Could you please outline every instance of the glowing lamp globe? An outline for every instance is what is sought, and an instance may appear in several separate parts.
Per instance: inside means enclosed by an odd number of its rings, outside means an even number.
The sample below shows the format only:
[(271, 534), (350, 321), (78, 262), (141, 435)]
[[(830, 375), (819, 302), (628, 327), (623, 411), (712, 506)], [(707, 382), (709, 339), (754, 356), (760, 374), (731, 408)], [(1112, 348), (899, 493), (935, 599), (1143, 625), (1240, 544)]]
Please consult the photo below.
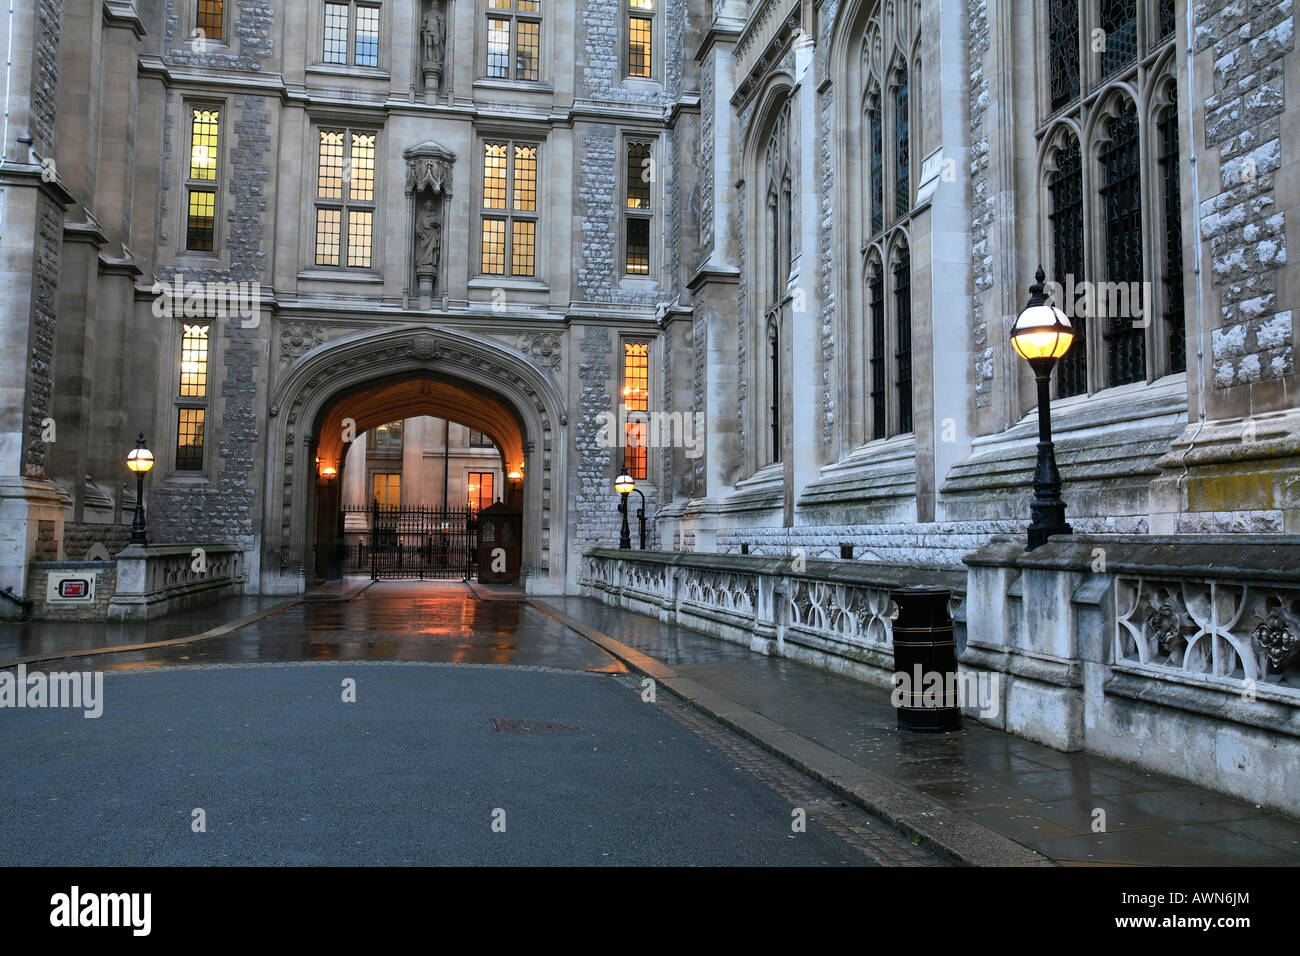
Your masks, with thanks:
[(144, 446), (142, 434), (136, 447), (129, 452), (126, 461), (128, 469), (137, 474), (147, 473), (154, 465), (154, 454)]
[(1018, 316), (1013, 326), (1010, 338), (1012, 346), (1019, 355), (1032, 363), (1047, 362), (1052, 363), (1066, 354), (1073, 341), (1074, 335), (1071, 323), (1065, 313), (1047, 301), (1044, 291), (1044, 273), (1040, 266), (1036, 276), (1036, 282), (1031, 288), (1031, 298), (1026, 308)]
[(615, 490), (620, 494), (630, 494), (635, 488), (635, 481), (629, 476), (623, 473), (615, 480)]

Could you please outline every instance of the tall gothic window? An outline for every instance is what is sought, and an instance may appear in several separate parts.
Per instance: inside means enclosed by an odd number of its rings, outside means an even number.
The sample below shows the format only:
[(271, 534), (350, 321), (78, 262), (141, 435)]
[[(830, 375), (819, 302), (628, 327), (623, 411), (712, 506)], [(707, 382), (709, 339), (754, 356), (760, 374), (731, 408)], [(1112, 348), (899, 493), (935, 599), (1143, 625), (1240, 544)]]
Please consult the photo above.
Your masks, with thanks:
[(769, 323), (767, 334), (767, 348), (770, 404), (767, 410), (770, 418), (770, 438), (771, 442), (770, 461), (777, 462), (782, 461), (781, 434), (780, 418), (781, 414), (780, 390), (781, 382), (780, 370), (781, 364), (781, 350), (778, 317), (774, 317)]
[(202, 471), (204, 464), (204, 433), (209, 391), (208, 373), (209, 365), (209, 324), (181, 325), (180, 362), (180, 375), (178, 392), (175, 467), (176, 471)]
[(870, 299), (870, 344), (871, 432), (873, 440), (884, 439), (887, 434), (886, 409), (885, 330), (885, 296), (883, 276), (879, 268), (875, 267), (869, 280), (868, 287)]
[(315, 234), (315, 265), (320, 266), (370, 269), (372, 265), (375, 211), (375, 133), (345, 129), (321, 129), (318, 134), (318, 164)]
[(653, 165), (650, 142), (631, 141), (626, 144), (626, 200), (624, 214), (625, 231), (624, 270), (627, 275), (646, 276), (650, 274), (651, 229), (652, 223), (652, 178)]
[[(1055, 281), (1067, 292), (1085, 279), (1084, 260), (1084, 242), (1082, 164), (1078, 142), (1071, 137), (1069, 144), (1060, 150), (1057, 157), (1057, 168), (1050, 179), (1048, 189), (1050, 201), (1053, 248), (1053, 274)], [(1074, 344), (1058, 364), (1056, 378), (1058, 398), (1087, 392), (1087, 315), (1075, 313), (1072, 302), (1055, 302), (1057, 306), (1068, 313), (1075, 333)]]
[(894, 127), (896, 144), (895, 199), (895, 215), (900, 218), (906, 215), (911, 207), (910, 188), (910, 140), (908, 72), (905, 68), (900, 71), (898, 83), (895, 92), (895, 123)]
[(871, 235), (877, 234), (884, 228), (884, 166), (882, 118), (878, 101), (873, 99), (873, 105), (868, 114), (870, 142), (870, 191), (871, 213)]
[[(1040, 73), (1047, 85), (1038, 109), (1044, 122), (1038, 134), (1053, 147), (1040, 151), (1046, 159), (1040, 183), (1047, 248), (1040, 253), (1053, 263), (1053, 279), (1068, 293), (1061, 305), (1076, 328), (1075, 343), (1058, 366), (1056, 397), (1088, 393), (1185, 370), (1178, 111), (1173, 82), (1174, 2), (1143, 0), (1144, 30), (1138, 34), (1136, 0), (1039, 0), (1037, 25), (1049, 36)], [(1140, 114), (1131, 97), (1134, 89), (1164, 91)], [(1149, 257), (1143, 244), (1154, 241)]]
[(509, 275), (519, 277), (532, 277), (536, 275), (537, 190), (538, 148), (536, 144), (512, 142), (484, 142), (483, 147), (483, 186), (481, 194), (481, 243), (480, 272), (485, 275)]
[(1164, 319), (1166, 324), (1169, 369), (1172, 373), (1186, 371), (1186, 346), (1181, 215), (1179, 145), (1176, 88), (1170, 83), (1169, 90), (1170, 102), (1159, 112), (1160, 156), (1159, 161), (1163, 203), (1164, 251), (1162, 283), (1164, 295)]
[(626, 71), (629, 77), (651, 79), (654, 75), (653, 41), (655, 5), (654, 0), (626, 0), (626, 26), (627, 30)]
[(1136, 0), (1099, 0), (1101, 38), (1105, 42), (1101, 53), (1102, 76), (1108, 76), (1135, 58), (1137, 49)]
[(894, 284), (896, 323), (895, 351), (898, 422), (897, 433), (904, 434), (913, 431), (912, 396), (912, 360), (910, 282), (910, 252), (904, 244), (894, 267)]
[(1078, 0), (1048, 0), (1050, 39), (1049, 46), (1050, 102), (1053, 112), (1075, 99), (1079, 93), (1079, 25)]
[(187, 171), (187, 212), (186, 249), (191, 251), (211, 252), (215, 250), (217, 213), (218, 177), (220, 149), (220, 109), (195, 106), (191, 108), (190, 149)]
[(1120, 314), (1108, 314), (1106, 333), (1108, 384), (1113, 386), (1145, 379), (1144, 334), (1142, 328), (1135, 326), (1135, 316), (1145, 315), (1144, 303), (1135, 304), (1131, 299), (1140, 297), (1142, 277), (1142, 241), (1138, 119), (1134, 104), (1127, 103), (1108, 123), (1109, 140), (1102, 152), (1104, 183), (1102, 188), (1105, 234), (1106, 277), (1108, 282), (1124, 284), (1115, 288), (1132, 290), (1127, 304), (1122, 294), (1107, 296)]
[(648, 391), (648, 370), (649, 342), (624, 342), (623, 382), (623, 403), (627, 419), (625, 423), (623, 472), (635, 479), (646, 479), (648, 474), (648, 424), (646, 418), (649, 400)]

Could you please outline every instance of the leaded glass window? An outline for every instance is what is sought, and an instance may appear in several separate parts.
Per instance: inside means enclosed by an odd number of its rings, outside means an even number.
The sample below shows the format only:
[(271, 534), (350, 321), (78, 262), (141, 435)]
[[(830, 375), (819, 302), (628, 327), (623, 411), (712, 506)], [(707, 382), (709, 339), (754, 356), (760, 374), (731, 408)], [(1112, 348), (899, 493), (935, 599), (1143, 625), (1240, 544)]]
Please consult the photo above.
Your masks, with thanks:
[(885, 377), (885, 309), (883, 276), (878, 270), (873, 272), (869, 282), (870, 304), (870, 366), (872, 439), (876, 440), (886, 438)]
[[(1048, 190), (1050, 201), (1053, 249), (1054, 279), (1066, 293), (1085, 280), (1082, 174), (1081, 153), (1077, 141), (1071, 139), (1070, 144), (1060, 151), (1057, 160), (1057, 169), (1049, 181)], [(1056, 302), (1057, 306), (1067, 312), (1075, 332), (1075, 339), (1069, 351), (1058, 361), (1056, 378), (1058, 398), (1087, 392), (1087, 324), (1085, 315), (1075, 313), (1072, 302)]]
[(912, 356), (910, 290), (910, 254), (905, 246), (894, 268), (894, 285), (896, 320), (896, 385), (898, 396), (898, 433), (904, 434), (913, 431), (912, 398)]
[(1051, 110), (1056, 110), (1075, 99), (1080, 93), (1079, 56), (1079, 21), (1078, 0), (1048, 0), (1050, 33), (1049, 54), (1050, 94)]
[(882, 119), (878, 103), (869, 112), (870, 148), (871, 234), (878, 234), (883, 228), (884, 187), (883, 182), (883, 138)]
[(899, 73), (899, 82), (895, 92), (895, 133), (897, 145), (895, 181), (895, 213), (897, 217), (904, 217), (910, 208), (910, 141), (908, 72), (904, 70)]
[(1102, 75), (1107, 76), (1134, 59), (1137, 53), (1136, 0), (1100, 0), (1100, 27), (1103, 32), (1104, 48), (1101, 53)]
[(1160, 111), (1158, 122), (1161, 143), (1159, 160), (1163, 197), (1164, 257), (1162, 281), (1164, 296), (1164, 318), (1166, 322), (1169, 372), (1186, 371), (1186, 350), (1181, 215), (1179, 144), (1176, 99)]
[(1114, 386), (1145, 379), (1144, 328), (1135, 327), (1134, 317), (1146, 314), (1142, 303), (1131, 300), (1140, 297), (1142, 277), (1142, 251), (1139, 134), (1136, 110), (1130, 101), (1108, 124), (1109, 140), (1102, 153), (1104, 183), (1102, 191), (1106, 244), (1105, 248), (1106, 278), (1114, 292), (1097, 298), (1096, 307), (1107, 310), (1106, 341), (1108, 384)]

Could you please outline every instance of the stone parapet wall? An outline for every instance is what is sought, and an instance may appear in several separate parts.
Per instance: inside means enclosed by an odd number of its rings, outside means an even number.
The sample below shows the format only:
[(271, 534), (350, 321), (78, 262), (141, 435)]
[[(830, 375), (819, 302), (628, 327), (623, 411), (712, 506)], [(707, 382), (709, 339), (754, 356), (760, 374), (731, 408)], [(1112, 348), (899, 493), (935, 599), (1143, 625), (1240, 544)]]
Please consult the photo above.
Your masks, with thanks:
[(966, 607), (967, 639), (960, 659), (962, 668), (998, 679), (1001, 704), (987, 722), (1058, 749), (1091, 751), (1293, 813), (1300, 810), (1300, 582), (1300, 537), (1258, 538), (1244, 542), (1221, 536), (1074, 535), (1055, 538), (1028, 554), (1019, 538), (999, 537), (970, 557)]

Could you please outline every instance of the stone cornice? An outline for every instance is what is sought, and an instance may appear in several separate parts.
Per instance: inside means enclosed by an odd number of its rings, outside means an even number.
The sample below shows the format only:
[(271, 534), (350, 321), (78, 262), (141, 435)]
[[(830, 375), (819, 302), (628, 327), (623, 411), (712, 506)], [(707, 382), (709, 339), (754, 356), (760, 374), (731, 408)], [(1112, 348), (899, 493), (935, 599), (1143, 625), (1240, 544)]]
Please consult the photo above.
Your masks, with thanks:
[(147, 31), (134, 4), (131, 0), (104, 0), (102, 10), (104, 25), (131, 29), (137, 39), (141, 39), (148, 35)]

